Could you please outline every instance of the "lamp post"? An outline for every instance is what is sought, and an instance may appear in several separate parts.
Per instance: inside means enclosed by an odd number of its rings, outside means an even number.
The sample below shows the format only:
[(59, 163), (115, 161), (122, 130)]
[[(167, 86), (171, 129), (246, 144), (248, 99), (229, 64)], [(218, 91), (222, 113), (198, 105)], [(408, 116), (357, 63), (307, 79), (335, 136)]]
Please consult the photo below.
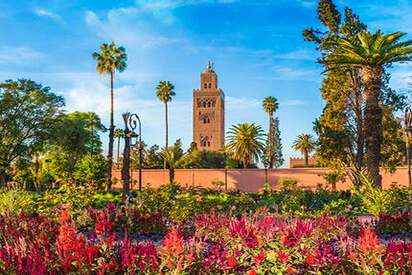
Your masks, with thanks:
[[(122, 114), (125, 125), (125, 143), (123, 161), (122, 174), (122, 178), (126, 195), (128, 194), (130, 183), (130, 169), (129, 171), (130, 163), (130, 150), (131, 146), (139, 145), (139, 192), (142, 188), (142, 157), (141, 124), (140, 117), (136, 114), (132, 114), (129, 112), (126, 113)], [(132, 143), (132, 139), (134, 131), (139, 126), (137, 135), (138, 141), (134, 144)]]
[(404, 123), (405, 123), (406, 142), (407, 148), (407, 156), (408, 174), (409, 186), (412, 187), (411, 165), (411, 154), (412, 128), (412, 111), (410, 107), (407, 107), (405, 111)]

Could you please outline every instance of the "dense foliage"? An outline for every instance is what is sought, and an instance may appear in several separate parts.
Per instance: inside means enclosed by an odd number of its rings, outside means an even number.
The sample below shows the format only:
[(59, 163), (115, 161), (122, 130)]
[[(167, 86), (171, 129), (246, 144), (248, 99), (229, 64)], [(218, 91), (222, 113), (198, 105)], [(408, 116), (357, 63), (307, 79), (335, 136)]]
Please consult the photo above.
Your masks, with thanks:
[[(382, 66), (375, 78), (376, 88), (371, 92), (371, 83), (366, 81), (365, 67), (376, 67), (382, 64), (370, 64), (367, 60), (382, 60), (394, 53), (400, 60), (409, 59), (407, 47), (403, 49), (397, 46), (407, 46), (410, 42), (391, 43), (400, 39), (390, 36), (385, 43), (386, 36), (382, 36), (379, 32), (373, 36), (367, 33), (367, 27), (351, 9), (346, 7), (342, 15), (331, 0), (320, 0), (317, 11), (319, 20), (322, 24), (322, 29), (307, 28), (303, 34), (306, 40), (314, 42), (322, 56), (319, 60), (326, 72), (323, 79), (320, 92), (326, 104), (321, 115), (315, 122), (315, 130), (319, 138), (318, 142), (317, 155), (321, 164), (338, 171), (341, 167), (354, 167), (358, 173), (368, 166), (369, 173), (373, 171), (375, 184), (379, 181), (376, 169), (380, 165), (392, 171), (403, 162), (405, 153), (405, 144), (403, 140), (400, 121), (395, 117), (395, 113), (405, 107), (405, 96), (395, 91), (389, 87), (390, 75), (384, 70), (393, 60), (389, 60)], [(352, 55), (357, 62), (341, 59), (347, 42), (357, 49), (362, 49), (362, 45), (369, 48), (365, 48), (363, 53), (357, 52)], [(359, 179), (355, 178), (353, 183), (360, 184)], [(369, 53), (370, 48), (370, 57), (365, 57), (364, 53)], [(397, 48), (391, 53), (385, 51)], [(376, 149), (372, 154), (372, 145)], [(340, 65), (336, 57), (342, 61)], [(371, 99), (374, 103), (372, 111)]]
[[(137, 194), (132, 204), (120, 205), (121, 194), (84, 194), (88, 191), (76, 191), (67, 187), (47, 193), (42, 196), (26, 193), (16, 195), (16, 191), (8, 191), (0, 194), (0, 241), (0, 272), (37, 274), (58, 273), (104, 274), (111, 273), (164, 274), (261, 274), (274, 273), (305, 274), (309, 273), (328, 274), (332, 272), (350, 274), (376, 274), (383, 270), (391, 274), (407, 273), (412, 267), (412, 243), (400, 241), (383, 242), (382, 234), (412, 231), (411, 212), (404, 211), (399, 214), (380, 214), (379, 219), (366, 221), (348, 216), (363, 210), (362, 202), (349, 193), (341, 193), (321, 191), (314, 192), (295, 190), (263, 194), (225, 194), (204, 190), (183, 190), (172, 184), (158, 190), (150, 190)], [(13, 197), (27, 210), (23, 212), (15, 207), (10, 207), (10, 201), (4, 210), (6, 199)], [(407, 190), (396, 189), (392, 195), (407, 194)], [(337, 211), (347, 216), (326, 214)], [(361, 207), (344, 210), (352, 205)]]
[(10, 80), (0, 84), (0, 108), (1, 112), (0, 117), (0, 186), (4, 185), (6, 181), (6, 175), (10, 175), (12, 163), (25, 162), (30, 161), (43, 147), (48, 141), (48, 137), (52, 132), (57, 118), (61, 111), (60, 109), (64, 104), (63, 99), (52, 92), (49, 87), (45, 87), (30, 80), (24, 79), (14, 81)]

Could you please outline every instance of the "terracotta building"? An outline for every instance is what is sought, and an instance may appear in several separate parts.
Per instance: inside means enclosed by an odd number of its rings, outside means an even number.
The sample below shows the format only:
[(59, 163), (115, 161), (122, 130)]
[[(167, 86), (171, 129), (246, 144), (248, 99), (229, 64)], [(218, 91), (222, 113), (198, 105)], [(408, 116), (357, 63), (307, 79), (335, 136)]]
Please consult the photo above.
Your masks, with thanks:
[(209, 61), (207, 68), (201, 73), (200, 82), (200, 89), (193, 89), (193, 140), (200, 150), (204, 150), (217, 151), (223, 149), (224, 145), (224, 139), (225, 127), (224, 129), (225, 118), (224, 93), (218, 86), (218, 77), (216, 73), (213, 69), (212, 65)]

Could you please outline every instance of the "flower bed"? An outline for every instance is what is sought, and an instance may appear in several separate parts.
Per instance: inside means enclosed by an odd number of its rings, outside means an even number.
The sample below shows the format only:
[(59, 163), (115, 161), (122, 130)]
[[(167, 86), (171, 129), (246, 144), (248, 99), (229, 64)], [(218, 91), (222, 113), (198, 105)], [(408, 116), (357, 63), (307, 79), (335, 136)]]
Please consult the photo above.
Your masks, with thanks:
[[(387, 245), (380, 241), (374, 226), (362, 226), (353, 219), (340, 216), (327, 215), (310, 218), (291, 218), (268, 212), (267, 208), (260, 208), (252, 214), (246, 213), (239, 216), (218, 213), (214, 210), (207, 214), (198, 215), (191, 221), (168, 229), (163, 240), (157, 245), (150, 241), (138, 241), (132, 233), (156, 231), (164, 225), (156, 221), (163, 220), (156, 214), (145, 216), (135, 210), (110, 205), (102, 210), (88, 209), (87, 216), (93, 221), (86, 226), (79, 226), (79, 218), (75, 221), (67, 209), (57, 209), (60, 219), (54, 220), (36, 214), (32, 215), (7, 213), (0, 217), (0, 272), (14, 274), (46, 274), (50, 273), (111, 274), (117, 273), (152, 274), (282, 274), (286, 273), (293, 274), (323, 273), (375, 274), (385, 271), (389, 274), (408, 274), (412, 268), (412, 243), (390, 241)], [(404, 214), (399, 216), (385, 217), (385, 222), (391, 219), (398, 220), (410, 214)], [(140, 227), (129, 222), (135, 219), (140, 222)], [(145, 220), (147, 225), (158, 224), (154, 227), (145, 227)]]

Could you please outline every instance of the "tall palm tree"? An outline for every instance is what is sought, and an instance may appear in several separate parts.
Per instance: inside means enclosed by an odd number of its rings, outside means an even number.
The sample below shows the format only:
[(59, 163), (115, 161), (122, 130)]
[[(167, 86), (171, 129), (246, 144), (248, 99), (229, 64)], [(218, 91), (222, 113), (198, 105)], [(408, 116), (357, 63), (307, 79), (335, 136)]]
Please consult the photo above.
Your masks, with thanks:
[(236, 160), (240, 161), (243, 165), (244, 168), (246, 168), (252, 163), (258, 162), (261, 155), (262, 155), (264, 148), (264, 137), (265, 135), (261, 127), (252, 123), (253, 124), (245, 123), (241, 123), (233, 126), (229, 129), (227, 139), (227, 150), (230, 155)]
[(117, 47), (115, 43), (111, 42), (110, 44), (105, 43), (101, 44), (100, 48), (100, 52), (95, 52), (91, 55), (96, 61), (96, 69), (98, 73), (110, 76), (110, 113), (109, 140), (108, 157), (109, 167), (107, 183), (107, 189), (111, 189), (112, 183), (112, 177), (113, 155), (114, 133), (114, 90), (114, 76), (116, 71), (121, 72), (125, 70), (127, 66), (126, 62), (127, 60), (127, 56), (126, 51), (124, 47)]
[(121, 128), (116, 128), (114, 134), (114, 138), (117, 138), (117, 167), (119, 170), (120, 158), (120, 141), (123, 136), (124, 138), (124, 130), (120, 129)]
[(301, 134), (300, 136), (299, 134), (297, 138), (294, 142), (292, 147), (296, 150), (301, 152), (303, 154), (305, 161), (305, 165), (307, 168), (308, 164), (309, 154), (314, 151), (316, 147), (316, 143), (312, 136), (308, 134)]
[[(156, 95), (159, 99), (159, 100), (165, 104), (165, 148), (168, 148), (168, 104), (172, 99), (172, 97), (176, 95), (174, 91), (174, 86), (171, 82), (167, 81), (160, 81), (157, 86), (156, 89)], [(165, 162), (165, 169), (166, 167), (166, 160)]]
[(273, 155), (274, 150), (273, 146), (274, 130), (275, 125), (274, 124), (273, 113), (277, 110), (279, 105), (276, 98), (272, 96), (268, 96), (263, 100), (262, 105), (265, 112), (268, 113), (269, 117), (269, 129), (267, 137), (268, 141), (267, 142), (268, 146), (267, 147), (267, 152), (268, 168), (273, 168), (275, 159), (274, 158), (274, 153)]
[(382, 109), (380, 105), (381, 91), (384, 75), (385, 67), (396, 62), (410, 61), (412, 57), (412, 40), (400, 41), (405, 35), (405, 33), (397, 32), (385, 35), (380, 30), (373, 34), (366, 31), (358, 34), (354, 40), (342, 39), (330, 43), (333, 47), (323, 61), (331, 69), (346, 67), (353, 67), (360, 68), (364, 84), (365, 102), (365, 118), (364, 133), (366, 141), (366, 162), (367, 168), (375, 187), (381, 187), (381, 177), (379, 171), (381, 156), (381, 145), (383, 140), (382, 119)]

